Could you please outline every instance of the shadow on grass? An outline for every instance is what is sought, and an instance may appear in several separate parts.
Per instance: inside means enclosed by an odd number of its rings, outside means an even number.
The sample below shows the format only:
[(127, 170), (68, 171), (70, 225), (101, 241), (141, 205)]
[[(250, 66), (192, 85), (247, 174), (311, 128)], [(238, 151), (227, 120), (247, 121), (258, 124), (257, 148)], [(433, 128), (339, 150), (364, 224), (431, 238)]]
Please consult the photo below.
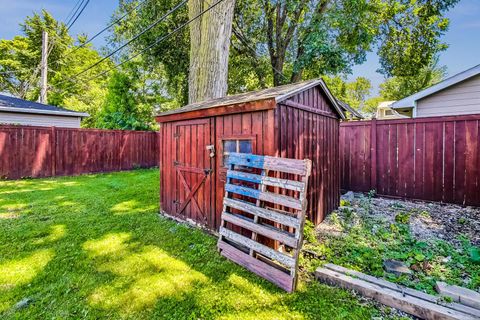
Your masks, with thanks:
[[(377, 312), (368, 306), (363, 306), (347, 292), (312, 283), (303, 283), (296, 294), (287, 294), (271, 284), (221, 257), (216, 251), (216, 239), (192, 228), (158, 217), (158, 170), (140, 170), (131, 172), (69, 178), (23, 181), (19, 182), (18, 190), (37, 190), (32, 192), (3, 193), (7, 189), (12, 187), (12, 182), (0, 183), (0, 210), (5, 210), (6, 206), (18, 206), (20, 219), (0, 219), (0, 275), (7, 271), (10, 276), (0, 279), (6, 284), (0, 297), (0, 312), (7, 310), (6, 317), (19, 318), (132, 318), (209, 319), (213, 318), (224, 319), (369, 318)], [(23, 298), (31, 298), (34, 302), (26, 308), (16, 311), (11, 307)]]

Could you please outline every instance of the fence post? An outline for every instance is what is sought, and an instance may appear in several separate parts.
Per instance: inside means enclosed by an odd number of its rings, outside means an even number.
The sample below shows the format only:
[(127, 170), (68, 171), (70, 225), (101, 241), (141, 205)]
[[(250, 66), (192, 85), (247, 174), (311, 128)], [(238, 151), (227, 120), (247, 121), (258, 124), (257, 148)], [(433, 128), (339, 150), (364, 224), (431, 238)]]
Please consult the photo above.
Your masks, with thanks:
[(377, 136), (377, 130), (376, 125), (377, 127), (377, 122), (376, 118), (371, 119), (370, 145), (370, 150), (371, 158), (370, 165), (371, 177), (370, 186), (370, 190), (375, 189), (373, 190), (377, 191)]
[(51, 128), (50, 140), (51, 156), (51, 176), (55, 176), (56, 174), (56, 157), (57, 153), (56, 146), (56, 128), (57, 127), (53, 126)]

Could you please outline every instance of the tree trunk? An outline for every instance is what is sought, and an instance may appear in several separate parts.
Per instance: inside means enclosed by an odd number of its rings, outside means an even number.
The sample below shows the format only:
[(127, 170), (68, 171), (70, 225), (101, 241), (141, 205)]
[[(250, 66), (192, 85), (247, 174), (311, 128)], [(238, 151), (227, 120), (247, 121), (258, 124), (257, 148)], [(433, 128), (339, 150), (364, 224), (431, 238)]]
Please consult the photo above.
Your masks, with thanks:
[[(191, 23), (190, 26), (190, 58), (189, 81), (189, 103), (193, 103), (212, 98), (223, 97), (227, 92), (228, 62), (233, 16), (234, 12), (235, 0), (223, 0), (223, 1)], [(189, 17), (193, 18), (220, 0), (189, 0), (188, 5), (189, 13)]]

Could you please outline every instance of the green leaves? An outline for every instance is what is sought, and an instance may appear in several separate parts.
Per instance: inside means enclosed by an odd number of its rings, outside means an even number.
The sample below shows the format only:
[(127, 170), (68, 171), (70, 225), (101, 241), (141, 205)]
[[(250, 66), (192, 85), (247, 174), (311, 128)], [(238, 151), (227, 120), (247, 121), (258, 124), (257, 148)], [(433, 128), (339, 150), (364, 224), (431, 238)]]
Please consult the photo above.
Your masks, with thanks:
[(153, 111), (150, 105), (142, 104), (141, 95), (135, 86), (136, 81), (135, 74), (128, 74), (116, 71), (112, 75), (108, 87), (108, 92), (105, 98), (104, 104), (98, 116), (96, 124), (97, 127), (108, 129), (135, 130), (152, 130), (155, 125), (153, 117)]
[(381, 13), (381, 17), (383, 21), (380, 26), (380, 30), (379, 39), (381, 44), (378, 51), (380, 58), (381, 72), (387, 76), (413, 76), (421, 69), (429, 64), (437, 54), (447, 48), (447, 44), (440, 41), (440, 37), (447, 31), (449, 22), (443, 15), (459, 1), (457, 0), (451, 0), (447, 1), (439, 0), (425, 1), (421, 0), (409, 1), (401, 1), (388, 0), (379, 2), (386, 10)]
[(363, 110), (365, 108), (366, 100), (367, 96), (369, 95), (372, 88), (371, 82), (367, 78), (361, 77), (356, 78), (354, 81), (347, 82), (345, 79), (339, 76), (324, 76), (323, 78), (327, 85), (329, 89), (333, 94), (336, 98), (346, 103), (355, 109), (359, 110)]
[(480, 248), (478, 247), (473, 246), (468, 250), (469, 254), (471, 263), (472, 262), (476, 264), (480, 264)]
[(438, 66), (438, 57), (434, 57), (432, 61), (426, 66), (418, 70), (417, 71), (414, 76), (398, 76), (390, 78), (380, 85), (380, 95), (386, 100), (399, 100), (424, 89), (441, 81), (446, 75), (446, 66)]

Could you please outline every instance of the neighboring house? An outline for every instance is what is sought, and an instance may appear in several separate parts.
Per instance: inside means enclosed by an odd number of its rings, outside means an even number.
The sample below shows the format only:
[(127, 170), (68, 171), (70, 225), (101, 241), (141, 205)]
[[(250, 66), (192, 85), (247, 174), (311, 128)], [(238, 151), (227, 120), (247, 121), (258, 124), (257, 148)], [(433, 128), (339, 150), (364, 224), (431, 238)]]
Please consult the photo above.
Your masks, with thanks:
[(26, 125), (37, 126), (50, 126), (74, 128), (79, 128), (80, 126), (81, 119), (90, 116), (86, 113), (78, 112), (50, 105), (43, 104), (26, 100), (8, 96), (0, 95), (0, 124)]
[(480, 64), (472, 68), (455, 75), (439, 83), (417, 93), (395, 102), (390, 106), (397, 111), (406, 109), (411, 110), (413, 117), (450, 116), (455, 115), (476, 114), (480, 114)]
[(395, 101), (385, 101), (383, 102), (382, 102), (378, 105), (376, 114), (376, 118), (381, 120), (394, 119), (410, 118), (412, 115), (411, 109), (409, 109), (403, 110), (405, 109), (396, 110), (392, 109), (391, 106)]
[(338, 104), (342, 109), (345, 116), (348, 120), (359, 120), (364, 119), (363, 115), (355, 109), (348, 104), (340, 100), (336, 99), (338, 103)]

